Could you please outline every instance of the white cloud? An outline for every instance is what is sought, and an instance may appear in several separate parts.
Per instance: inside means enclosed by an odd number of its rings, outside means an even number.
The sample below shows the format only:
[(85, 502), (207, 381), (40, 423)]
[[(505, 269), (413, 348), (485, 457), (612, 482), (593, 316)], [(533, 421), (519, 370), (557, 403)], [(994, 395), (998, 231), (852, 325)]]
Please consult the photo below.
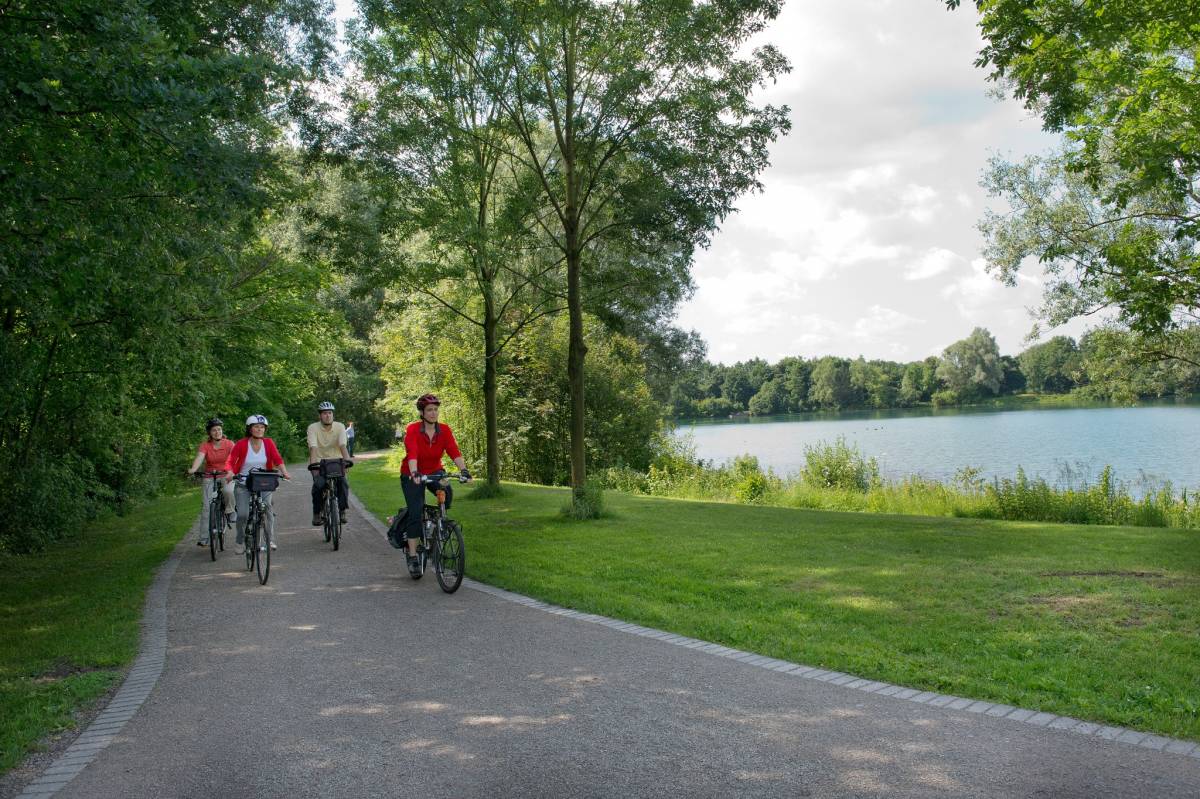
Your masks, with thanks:
[(977, 258), (970, 262), (971, 272), (946, 286), (940, 292), (942, 297), (955, 303), (961, 315), (967, 317), (972, 317), (983, 307), (992, 303), (1005, 288), (998, 280), (987, 272), (985, 259)]
[(922, 320), (896, 310), (879, 305), (872, 305), (866, 316), (859, 319), (855, 322), (852, 333), (857, 338), (874, 343), (880, 343), (883, 339), (901, 331), (910, 326), (921, 323)]
[(952, 251), (941, 247), (935, 247), (928, 250), (915, 262), (911, 264), (905, 272), (905, 279), (910, 281), (923, 280), (945, 273), (965, 260)]
[(932, 221), (940, 207), (937, 190), (929, 186), (909, 184), (900, 195), (904, 213), (911, 219), (921, 224), (925, 224)]
[[(780, 18), (760, 38), (783, 49), (795, 68), (759, 99), (791, 106), (793, 130), (772, 147), (772, 165), (762, 176), (764, 192), (744, 199), (696, 263), (697, 293), (680, 311), (678, 323), (698, 329), (710, 344), (711, 357), (728, 362), (755, 357), (839, 355), (915, 359), (943, 349), (977, 325), (989, 327), (1006, 352), (1018, 350), (1031, 324), (1026, 308), (1039, 304), (1035, 269), (1013, 289), (996, 282), (977, 262), (983, 242), (976, 226), (981, 210), (993, 202), (978, 185), (978, 176), (993, 151), (1013, 158), (1048, 148), (1054, 142), (1018, 104), (989, 100), (985, 73), (971, 66), (982, 43), (973, 6), (948, 13), (941, 3), (811, 1), (786, 4)], [(731, 325), (726, 308), (755, 319)]]

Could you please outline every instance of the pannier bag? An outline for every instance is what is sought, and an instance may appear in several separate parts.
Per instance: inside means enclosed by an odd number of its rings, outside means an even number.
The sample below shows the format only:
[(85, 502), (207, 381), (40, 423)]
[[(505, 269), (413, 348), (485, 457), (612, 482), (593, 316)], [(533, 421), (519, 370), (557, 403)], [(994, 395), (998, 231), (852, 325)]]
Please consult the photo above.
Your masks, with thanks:
[(387, 537), (389, 542), (393, 548), (400, 549), (405, 548), (405, 522), (407, 510), (401, 507), (393, 518), (387, 532)]

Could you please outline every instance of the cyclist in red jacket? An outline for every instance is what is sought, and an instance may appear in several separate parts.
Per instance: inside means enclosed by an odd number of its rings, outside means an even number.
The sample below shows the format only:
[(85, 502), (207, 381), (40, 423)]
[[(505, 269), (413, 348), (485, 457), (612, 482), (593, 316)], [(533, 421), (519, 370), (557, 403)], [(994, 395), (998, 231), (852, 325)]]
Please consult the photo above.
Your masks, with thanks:
[[(401, 481), (406, 503), (405, 531), (407, 538), (407, 561), (410, 572), (417, 573), (420, 568), (416, 553), (416, 545), (421, 535), (420, 530), (425, 490), (435, 491), (438, 486), (423, 482), (422, 476), (443, 469), (443, 456), (448, 454), (465, 477), (471, 478), (449, 425), (437, 421), (441, 402), (435, 394), (425, 394), (415, 403), (422, 419), (407, 425), (404, 438), (406, 452)], [(450, 506), (453, 492), (450, 486), (446, 486), (446, 507)]]

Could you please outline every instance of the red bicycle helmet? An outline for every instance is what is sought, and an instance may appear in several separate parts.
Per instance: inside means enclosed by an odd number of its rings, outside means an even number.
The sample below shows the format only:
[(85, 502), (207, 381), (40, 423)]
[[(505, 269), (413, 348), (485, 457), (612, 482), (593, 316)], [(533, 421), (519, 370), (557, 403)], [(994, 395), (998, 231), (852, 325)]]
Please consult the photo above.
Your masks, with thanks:
[(440, 406), (440, 399), (435, 395), (431, 393), (421, 396), (416, 402), (416, 406), (419, 412), (423, 412), (426, 406), (431, 404)]

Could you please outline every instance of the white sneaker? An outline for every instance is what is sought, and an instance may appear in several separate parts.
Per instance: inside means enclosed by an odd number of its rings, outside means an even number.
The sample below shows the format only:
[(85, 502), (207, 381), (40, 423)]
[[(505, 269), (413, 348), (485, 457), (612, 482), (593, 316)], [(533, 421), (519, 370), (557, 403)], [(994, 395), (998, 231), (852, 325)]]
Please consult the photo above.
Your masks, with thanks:
[(270, 548), (274, 551), (278, 548), (276, 543), (273, 539), (270, 544)]

